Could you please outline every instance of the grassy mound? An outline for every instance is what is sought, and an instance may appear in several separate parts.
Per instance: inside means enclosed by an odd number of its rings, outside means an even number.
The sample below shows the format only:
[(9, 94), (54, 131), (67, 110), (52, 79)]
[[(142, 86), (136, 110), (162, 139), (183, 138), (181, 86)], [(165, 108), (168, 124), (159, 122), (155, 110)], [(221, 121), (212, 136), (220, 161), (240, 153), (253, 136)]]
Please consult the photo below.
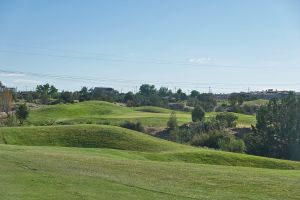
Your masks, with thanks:
[[(88, 101), (75, 104), (64, 104), (44, 106), (40, 108), (32, 110), (29, 117), (29, 122), (35, 125), (49, 125), (54, 123), (59, 124), (83, 124), (90, 123), (118, 125), (127, 120), (135, 122), (140, 121), (144, 126), (165, 127), (169, 118), (169, 114), (173, 111), (166, 109), (157, 107), (149, 106), (134, 108), (130, 108), (111, 103), (99, 101)], [(250, 115), (236, 114), (239, 118), (238, 123), (241, 126), (250, 126), (251, 124), (255, 124), (255, 116)], [(176, 111), (179, 124), (191, 122), (191, 117), (190, 113)], [(217, 113), (207, 113), (205, 117), (209, 118), (215, 115)]]
[(73, 147), (96, 148), (110, 148), (140, 151), (161, 151), (175, 149), (183, 146), (163, 140), (149, 136), (145, 134), (122, 128), (113, 126), (99, 125), (66, 125), (64, 126), (51, 126), (29, 127), (17, 127), (1, 128), (0, 133), (0, 143), (17, 145), (40, 146), (58, 146)]
[(281, 160), (260, 157), (241, 154), (218, 151), (192, 147), (171, 142), (160, 139), (138, 132), (118, 127), (102, 125), (68, 125), (64, 126), (25, 127), (9, 128), (0, 128), (0, 143), (16, 145), (39, 146), (55, 146), (74, 147), (97, 148), (105, 148), (127, 150), (122, 153), (121, 157), (130, 157), (133, 155), (139, 159), (145, 160), (171, 162), (179, 162), (208, 164), (238, 166), (281, 169), (300, 169), (300, 163), (296, 162)]
[[(120, 150), (68, 148), (62, 147), (32, 147), (4, 145), (0, 145), (0, 193), (1, 199), (9, 200), (22, 199), (26, 200), (33, 199), (86, 199), (115, 200), (113, 199), (127, 200), (131, 199), (150, 200), (154, 199), (169, 200), (208, 199), (222, 200), (241, 199), (260, 199), (264, 200), (298, 199), (300, 192), (300, 170), (276, 170), (253, 168), (194, 164), (173, 162), (161, 162), (138, 159), (134, 152), (125, 152)], [(131, 156), (126, 158), (125, 153)]]
[(140, 107), (135, 107), (134, 110), (139, 111), (145, 112), (156, 113), (168, 113), (172, 112), (168, 109), (158, 107), (152, 106), (142, 106)]

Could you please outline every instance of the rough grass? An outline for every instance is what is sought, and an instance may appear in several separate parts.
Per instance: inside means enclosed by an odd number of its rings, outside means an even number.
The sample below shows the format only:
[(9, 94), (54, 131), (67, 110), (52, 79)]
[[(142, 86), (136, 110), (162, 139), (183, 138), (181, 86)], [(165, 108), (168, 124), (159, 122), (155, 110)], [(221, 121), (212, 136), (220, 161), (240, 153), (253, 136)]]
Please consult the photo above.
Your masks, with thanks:
[(207, 199), (226, 200), (238, 199), (257, 200), (266, 200), (299, 199), (300, 193), (300, 170), (275, 170), (255, 168), (223, 166), (219, 165), (207, 165), (186, 163), (149, 161), (131, 152), (108, 149), (89, 149), (58, 147), (35, 147), (0, 145), (0, 193), (1, 199), (10, 200), (20, 199), (24, 200), (41, 199), (45, 200), (60, 199), (72, 199), (129, 200), (133, 199), (146, 200), (158, 199), (169, 200)]
[(259, 157), (242, 154), (232, 153), (212, 150), (192, 147), (171, 142), (160, 139), (138, 132), (118, 127), (101, 125), (67, 125), (63, 126), (24, 127), (12, 128), (0, 128), (0, 143), (16, 145), (41, 146), (55, 146), (74, 147), (97, 148), (107, 148), (125, 150), (123, 153), (127, 158), (133, 155), (140, 158), (153, 161), (176, 162), (196, 163), (220, 165), (241, 166), (281, 169), (300, 169), (300, 163), (296, 162)]
[[(126, 120), (135, 122), (140, 121), (144, 126), (161, 127), (165, 127), (169, 118), (170, 113), (172, 112), (171, 110), (155, 107), (150, 106), (134, 108), (130, 108), (111, 103), (99, 101), (89, 101), (76, 104), (65, 104), (45, 106), (41, 107), (42, 108), (32, 110), (29, 118), (29, 122), (34, 125), (42, 125), (54, 123), (70, 124), (91, 123), (108, 124), (115, 125), (119, 125)], [(255, 124), (255, 116), (250, 115), (236, 114), (239, 118), (238, 123), (239, 126), (250, 126), (251, 124)], [(184, 112), (176, 112), (179, 124), (182, 124), (187, 122), (191, 122), (191, 117), (190, 113)], [(209, 118), (215, 115), (217, 113), (207, 113), (205, 117)]]

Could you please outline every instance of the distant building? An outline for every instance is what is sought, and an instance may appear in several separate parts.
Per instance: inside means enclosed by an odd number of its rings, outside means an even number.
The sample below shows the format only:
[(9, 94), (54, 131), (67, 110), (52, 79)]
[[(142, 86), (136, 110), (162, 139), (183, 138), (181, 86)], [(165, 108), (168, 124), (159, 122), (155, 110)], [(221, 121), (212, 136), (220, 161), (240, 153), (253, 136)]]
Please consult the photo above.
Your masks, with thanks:
[(8, 90), (12, 92), (16, 92), (16, 88), (10, 88), (3, 85), (1, 81), (0, 82), (0, 92), (3, 92), (4, 90)]
[(100, 92), (106, 94), (113, 94), (118, 92), (112, 88), (104, 87), (96, 87), (92, 90), (95, 92)]
[(168, 105), (170, 109), (178, 110), (182, 110), (186, 107), (185, 103), (169, 103)]

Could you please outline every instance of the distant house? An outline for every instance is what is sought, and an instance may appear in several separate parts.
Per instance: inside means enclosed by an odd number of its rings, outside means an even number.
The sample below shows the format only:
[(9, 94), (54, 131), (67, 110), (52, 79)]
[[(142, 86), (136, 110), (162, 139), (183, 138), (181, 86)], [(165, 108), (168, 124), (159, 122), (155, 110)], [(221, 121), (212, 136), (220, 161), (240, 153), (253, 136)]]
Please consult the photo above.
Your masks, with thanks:
[(0, 81), (0, 112), (4, 112), (7, 113), (11, 111), (13, 106), (13, 92), (16, 90), (13, 88), (9, 88), (5, 87)]
[(6, 87), (3, 85), (1, 81), (0, 82), (0, 92), (3, 92)]
[(170, 109), (178, 110), (182, 110), (186, 107), (185, 103), (169, 103), (168, 105)]
[(1, 81), (0, 82), (0, 92), (5, 92), (3, 91), (8, 90), (12, 92), (16, 92), (16, 88), (9, 88), (3, 85)]
[(108, 93), (113, 93), (116, 91), (112, 88), (100, 87), (96, 87), (95, 86), (94, 91)]

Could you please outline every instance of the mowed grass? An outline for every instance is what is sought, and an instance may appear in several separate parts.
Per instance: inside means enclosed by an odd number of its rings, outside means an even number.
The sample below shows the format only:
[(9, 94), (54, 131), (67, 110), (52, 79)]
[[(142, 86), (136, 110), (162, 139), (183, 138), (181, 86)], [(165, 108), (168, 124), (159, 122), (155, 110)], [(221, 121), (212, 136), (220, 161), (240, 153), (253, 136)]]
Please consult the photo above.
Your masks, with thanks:
[(174, 162), (197, 163), (205, 164), (224, 165), (280, 169), (300, 169), (300, 163), (296, 162), (266, 158), (241, 154), (225, 152), (193, 147), (179, 144), (153, 137), (142, 133), (114, 126), (98, 125), (66, 125), (62, 126), (22, 127), (0, 128), (0, 143), (14, 145), (41, 146), (83, 147), (88, 148), (105, 148), (125, 150), (122, 155), (128, 157), (132, 155), (139, 158), (153, 161)]
[(245, 105), (250, 105), (248, 106), (256, 105), (263, 106), (261, 105), (266, 105), (269, 101), (270, 100), (262, 99), (256, 99), (258, 100), (246, 101), (242, 104)]
[[(135, 122), (140, 121), (144, 126), (161, 127), (166, 127), (169, 116), (172, 111), (168, 109), (148, 106), (135, 108), (130, 108), (111, 103), (99, 101), (89, 101), (76, 104), (65, 104), (45, 106), (31, 111), (29, 119), (29, 122), (34, 125), (42, 125), (52, 123), (74, 124), (89, 123), (109, 124), (114, 125), (119, 125), (125, 121), (131, 121)], [(251, 124), (255, 124), (255, 116), (250, 115), (236, 114), (239, 117), (238, 122), (238, 126), (250, 126)], [(181, 112), (177, 111), (176, 113), (179, 124), (191, 122), (191, 114), (187, 112)], [(217, 113), (207, 113), (206, 116), (208, 119)]]
[(160, 199), (167, 200), (205, 199), (228, 200), (237, 199), (258, 200), (266, 200), (299, 199), (300, 193), (300, 170), (281, 170), (213, 165), (173, 162), (164, 162), (152, 161), (134, 154), (137, 152), (107, 149), (91, 149), (56, 147), (36, 147), (5, 145), (0, 145), (0, 198), (7, 200), (33, 200), (72, 199), (129, 200), (133, 199), (146, 200)]

